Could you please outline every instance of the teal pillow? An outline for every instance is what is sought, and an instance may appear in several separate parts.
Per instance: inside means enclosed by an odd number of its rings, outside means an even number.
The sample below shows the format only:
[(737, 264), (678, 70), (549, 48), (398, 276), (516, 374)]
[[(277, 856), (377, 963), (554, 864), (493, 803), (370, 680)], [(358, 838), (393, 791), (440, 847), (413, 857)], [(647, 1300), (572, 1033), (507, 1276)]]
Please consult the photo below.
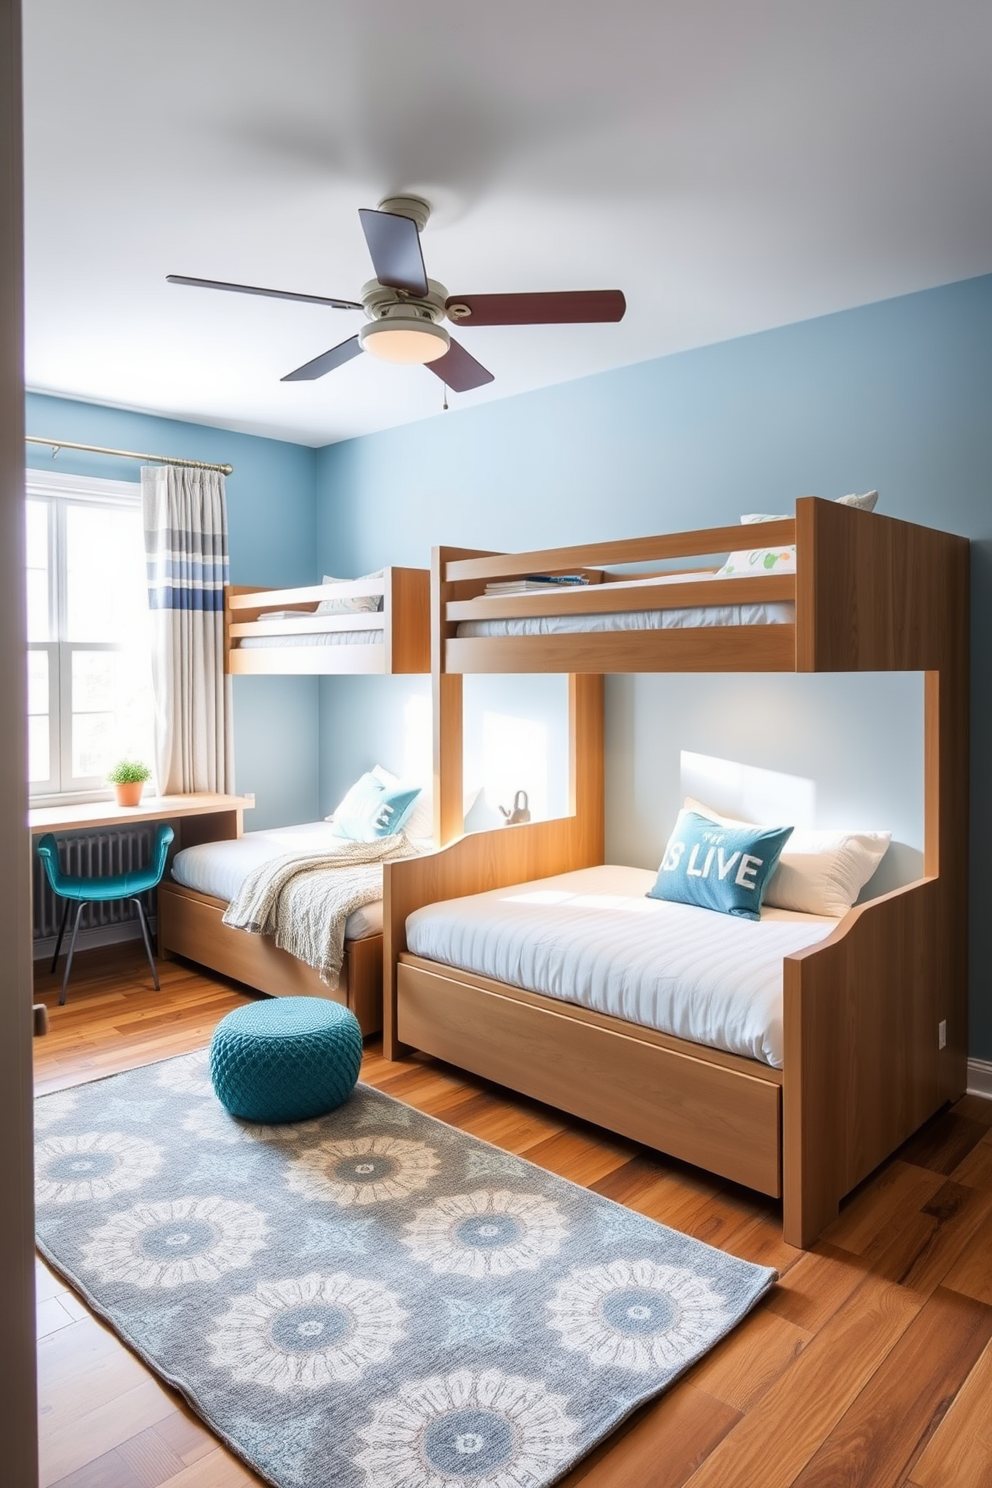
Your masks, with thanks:
[(420, 790), (419, 786), (387, 785), (370, 772), (362, 776), (348, 792), (335, 812), (333, 830), (336, 835), (350, 840), (368, 842), (401, 832), (412, 811)]
[(682, 810), (667, 846), (655, 884), (647, 897), (697, 906), (739, 917), (758, 921), (764, 892), (793, 827), (773, 828), (754, 826), (727, 827), (691, 811)]

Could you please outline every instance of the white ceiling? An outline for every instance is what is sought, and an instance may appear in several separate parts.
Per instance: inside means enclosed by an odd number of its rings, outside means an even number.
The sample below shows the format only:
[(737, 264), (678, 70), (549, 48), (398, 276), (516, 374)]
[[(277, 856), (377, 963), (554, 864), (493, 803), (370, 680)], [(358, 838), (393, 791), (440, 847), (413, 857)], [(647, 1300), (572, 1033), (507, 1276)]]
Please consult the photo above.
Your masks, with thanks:
[(439, 413), (442, 385), (425, 369), (389, 367), (365, 356), (314, 384), (280, 384), (279, 376), (356, 332), (362, 314), (167, 286), (169, 272), (354, 298), (371, 272), (356, 209), (407, 189), (428, 196), (436, 211), (422, 239), (429, 273), (455, 293), (620, 287), (629, 313), (619, 326), (459, 329), (462, 343), (496, 374), (494, 385), (451, 400), (459, 407), (992, 270), (992, 4), (975, 0), (493, 0), (26, 0), (27, 379), (30, 387), (318, 445)]

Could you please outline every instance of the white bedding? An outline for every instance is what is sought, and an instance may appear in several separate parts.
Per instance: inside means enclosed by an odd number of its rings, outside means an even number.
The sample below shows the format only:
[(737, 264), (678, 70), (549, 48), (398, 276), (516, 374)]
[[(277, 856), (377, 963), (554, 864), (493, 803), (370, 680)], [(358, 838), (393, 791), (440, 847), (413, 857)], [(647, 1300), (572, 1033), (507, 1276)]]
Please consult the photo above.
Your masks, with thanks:
[(795, 623), (795, 604), (791, 601), (742, 605), (705, 606), (667, 610), (629, 611), (616, 613), (555, 615), (510, 619), (463, 621), (456, 627), (459, 638), (478, 638), (620, 631), (641, 631), (719, 626), (745, 626)]
[[(741, 626), (795, 623), (795, 606), (793, 601), (722, 605), (704, 605), (667, 610), (623, 611), (599, 614), (555, 614), (553, 608), (561, 593), (550, 590), (547, 594), (538, 593), (539, 602), (548, 604), (549, 614), (525, 618), (464, 621), (457, 626), (457, 637), (489, 638), (511, 636), (648, 630), (718, 626)], [(617, 591), (638, 589), (676, 583), (720, 584), (724, 577), (709, 571), (655, 575), (651, 578), (611, 582), (606, 588)], [(536, 596), (529, 592), (525, 597), (530, 601)]]
[[(334, 836), (330, 823), (322, 821), (284, 828), (247, 833), (238, 839), (203, 844), (185, 849), (177, 854), (172, 865), (172, 876), (179, 884), (196, 891), (229, 902), (235, 898), (249, 872), (260, 864), (294, 851), (305, 853), (319, 852), (325, 845), (340, 845), (341, 839)], [(365, 905), (349, 915), (345, 925), (345, 939), (360, 939), (382, 933), (382, 900)]]
[(246, 637), (240, 639), (238, 646), (244, 649), (333, 645), (383, 644), (383, 629), (374, 630), (365, 630), (310, 632), (297, 635), (285, 635)]
[(428, 906), (408, 917), (407, 947), (417, 955), (781, 1068), (783, 1061), (783, 957), (824, 939), (838, 925), (835, 919), (767, 908), (758, 922), (644, 897), (656, 878), (654, 871), (605, 865)]

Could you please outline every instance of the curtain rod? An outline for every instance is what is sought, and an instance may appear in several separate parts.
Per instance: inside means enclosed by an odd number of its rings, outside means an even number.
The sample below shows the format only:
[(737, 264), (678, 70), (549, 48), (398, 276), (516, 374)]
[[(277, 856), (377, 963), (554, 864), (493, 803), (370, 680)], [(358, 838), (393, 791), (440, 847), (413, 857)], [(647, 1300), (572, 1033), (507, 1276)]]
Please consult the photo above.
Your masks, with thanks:
[(53, 459), (60, 449), (69, 449), (111, 456), (199, 469), (218, 471), (226, 475), (232, 475), (234, 467), (230, 464), (218, 464), (175, 457), (168, 457), (78, 443), (35, 436), (25, 435), (26, 442), (53, 446)]

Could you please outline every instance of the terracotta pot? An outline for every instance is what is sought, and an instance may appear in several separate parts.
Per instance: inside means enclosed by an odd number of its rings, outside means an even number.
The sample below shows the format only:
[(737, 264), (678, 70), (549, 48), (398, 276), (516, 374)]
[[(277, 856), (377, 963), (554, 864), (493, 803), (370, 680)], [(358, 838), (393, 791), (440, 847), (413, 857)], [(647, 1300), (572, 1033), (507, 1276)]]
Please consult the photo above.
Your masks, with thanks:
[(114, 788), (118, 805), (124, 807), (133, 807), (139, 805), (144, 787), (144, 782), (128, 782), (126, 783), (116, 783)]

